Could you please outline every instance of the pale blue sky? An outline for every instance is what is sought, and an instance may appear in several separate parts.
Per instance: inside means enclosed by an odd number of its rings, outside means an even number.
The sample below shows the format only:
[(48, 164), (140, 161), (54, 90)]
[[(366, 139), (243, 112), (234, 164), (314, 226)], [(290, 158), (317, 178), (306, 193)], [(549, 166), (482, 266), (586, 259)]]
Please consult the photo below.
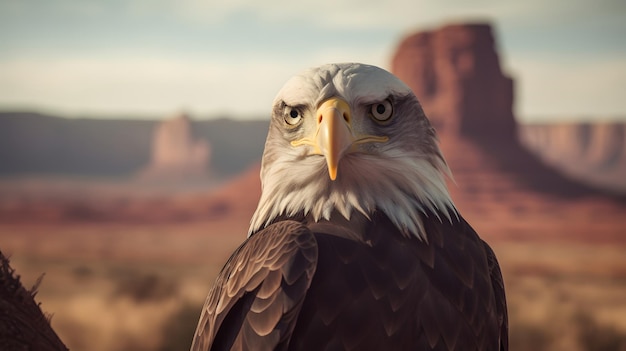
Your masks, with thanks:
[(626, 0), (528, 0), (524, 1), (482, 0), (468, 2), (460, 0), (424, 1), (397, 0), (389, 1), (267, 1), (245, 0), (232, 1), (166, 0), (0, 0), (0, 109), (29, 109), (71, 116), (98, 116), (109, 115), (163, 117), (183, 109), (199, 117), (223, 114), (244, 118), (266, 116), (277, 90), (293, 74), (309, 66), (338, 61), (360, 61), (388, 68), (393, 51), (403, 36), (416, 30), (434, 28), (453, 21), (491, 20), (494, 26), (504, 68), (516, 81), (516, 115), (523, 121), (545, 119), (626, 118)]

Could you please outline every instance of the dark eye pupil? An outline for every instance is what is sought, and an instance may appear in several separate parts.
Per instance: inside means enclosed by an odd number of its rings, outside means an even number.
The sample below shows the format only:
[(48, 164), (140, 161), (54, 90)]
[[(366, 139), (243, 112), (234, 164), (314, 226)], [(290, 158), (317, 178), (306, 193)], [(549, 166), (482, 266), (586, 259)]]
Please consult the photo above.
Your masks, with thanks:
[(299, 115), (298, 111), (296, 110), (291, 110), (289, 114), (291, 118), (297, 118)]
[(376, 112), (379, 114), (383, 114), (384, 113), (386, 109), (384, 105), (382, 104), (378, 104), (376, 108)]

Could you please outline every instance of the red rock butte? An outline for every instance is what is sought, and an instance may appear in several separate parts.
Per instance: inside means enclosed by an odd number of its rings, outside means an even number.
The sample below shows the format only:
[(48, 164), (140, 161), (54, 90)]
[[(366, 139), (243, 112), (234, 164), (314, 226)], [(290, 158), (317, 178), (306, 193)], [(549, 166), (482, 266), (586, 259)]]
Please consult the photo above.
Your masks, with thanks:
[(448, 25), (441, 28), (409, 35), (400, 42), (392, 59), (392, 72), (410, 86), (420, 101), (425, 112), (437, 130), (444, 154), (453, 172), (456, 184), (450, 183), (451, 194), (462, 214), (480, 229), (495, 235), (527, 237), (540, 236), (592, 240), (623, 240), (626, 232), (626, 202), (623, 195), (599, 189), (564, 176), (561, 171), (543, 163), (541, 159), (519, 142), (518, 133), (526, 127), (517, 125), (513, 112), (514, 81), (502, 71), (491, 26), (485, 23)]
[[(518, 127), (513, 113), (514, 81), (502, 72), (490, 24), (451, 24), (436, 30), (420, 32), (410, 35), (401, 41), (392, 60), (392, 72), (410, 86), (419, 100), (426, 114), (436, 129), (442, 143), (442, 147), (455, 175), (462, 177), (465, 171), (483, 172), (494, 166), (501, 173), (525, 183), (532, 189), (568, 197), (594, 194), (600, 192), (585, 183), (565, 178), (558, 169), (550, 168), (518, 141)], [(481, 163), (471, 155), (474, 151), (486, 155), (485, 162)]]
[(513, 80), (503, 74), (490, 25), (486, 24), (473, 24), (469, 25), (450, 25), (434, 31), (419, 32), (409, 36), (401, 42), (392, 60), (392, 71), (410, 86), (422, 104), (428, 116), (439, 132), (451, 135), (475, 135), (487, 137), (511, 138), (515, 136), (516, 126), (512, 110), (513, 102)]

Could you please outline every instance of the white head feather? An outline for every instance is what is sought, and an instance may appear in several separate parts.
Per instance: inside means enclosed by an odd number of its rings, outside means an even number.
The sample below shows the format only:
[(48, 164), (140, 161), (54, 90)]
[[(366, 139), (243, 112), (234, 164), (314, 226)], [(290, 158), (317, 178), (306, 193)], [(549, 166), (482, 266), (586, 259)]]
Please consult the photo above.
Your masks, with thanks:
[[(300, 212), (316, 220), (331, 220), (332, 213), (339, 213), (348, 220), (355, 210), (368, 218), (376, 211), (382, 211), (402, 233), (426, 240), (422, 221), (424, 213), (441, 214), (449, 220), (457, 213), (447, 189), (444, 177), (451, 175), (437, 144), (435, 134), (410, 88), (390, 73), (374, 66), (350, 63), (346, 64), (331, 64), (307, 70), (289, 80), (279, 92), (274, 102), (273, 115), (263, 157), (261, 174), (262, 194), (258, 207), (251, 221), (250, 234), (263, 228), (279, 216), (295, 216)], [(357, 152), (350, 152), (341, 158), (337, 177), (334, 181), (329, 178), (326, 162), (323, 156), (312, 154), (307, 146), (293, 146), (290, 142), (302, 135), (303, 131), (288, 128), (284, 120), (284, 106), (299, 106), (305, 111), (314, 111), (320, 103), (331, 97), (341, 97), (351, 106), (353, 115), (352, 122), (354, 129), (373, 134), (383, 134), (389, 137), (389, 142), (363, 145)], [(393, 100), (394, 114), (390, 123), (382, 126), (369, 118), (367, 107), (386, 99)], [(315, 121), (315, 116), (305, 113), (301, 129), (311, 128)]]

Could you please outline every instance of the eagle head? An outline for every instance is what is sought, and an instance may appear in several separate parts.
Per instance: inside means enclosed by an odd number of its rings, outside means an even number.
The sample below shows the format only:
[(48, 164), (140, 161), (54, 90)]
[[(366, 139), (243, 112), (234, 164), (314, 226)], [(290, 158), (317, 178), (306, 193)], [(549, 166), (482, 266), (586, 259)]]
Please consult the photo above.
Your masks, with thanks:
[(262, 194), (258, 207), (251, 221), (250, 234), (256, 232), (280, 216), (294, 216), (301, 213), (317, 221), (332, 221), (337, 215), (349, 220), (356, 213), (369, 219), (375, 211), (382, 211), (403, 234), (426, 240), (422, 222), (424, 213), (442, 215), (449, 220), (456, 212), (444, 179), (451, 174), (439, 148), (435, 132), (410, 88), (392, 74), (378, 67), (355, 63), (325, 65), (306, 70), (290, 79), (278, 93), (273, 103), (272, 116), (263, 155), (261, 172)]

